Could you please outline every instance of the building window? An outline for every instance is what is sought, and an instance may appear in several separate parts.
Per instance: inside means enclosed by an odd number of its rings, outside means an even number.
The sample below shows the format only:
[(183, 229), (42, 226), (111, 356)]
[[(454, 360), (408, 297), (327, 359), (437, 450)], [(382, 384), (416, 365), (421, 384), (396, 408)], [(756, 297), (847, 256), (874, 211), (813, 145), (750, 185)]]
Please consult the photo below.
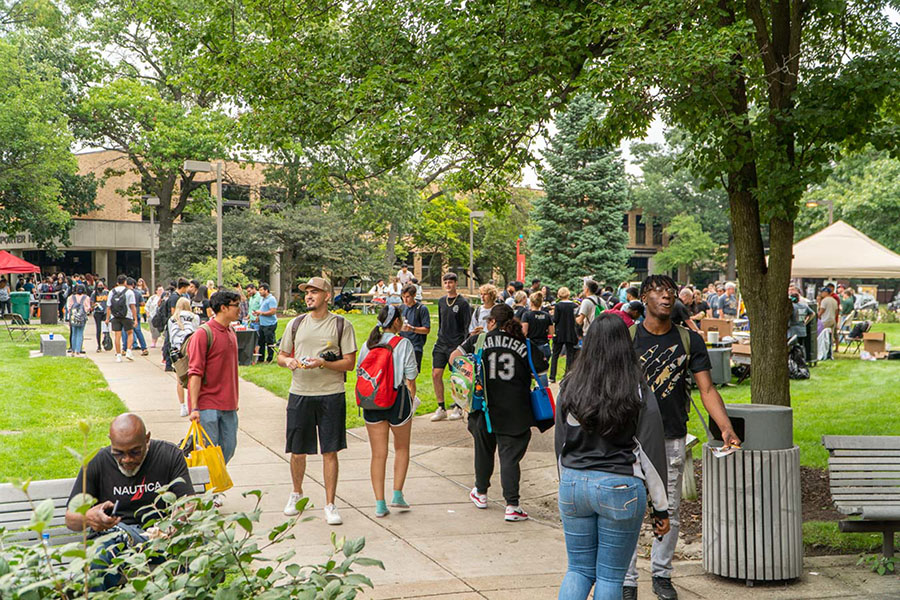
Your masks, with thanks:
[(442, 257), (440, 253), (422, 253), (422, 280), (419, 282), (421, 286), (441, 287), (441, 275)]
[(654, 220), (652, 228), (653, 231), (652, 236), (652, 241), (653, 245), (659, 247), (663, 246), (663, 226), (658, 220)]
[(637, 279), (642, 280), (648, 276), (648, 257), (641, 257), (633, 256), (628, 259), (628, 267), (633, 270)]
[(623, 216), (622, 223), (622, 227), (624, 231), (628, 232), (629, 230), (629, 213), (625, 213)]
[(260, 186), (259, 190), (260, 204), (261, 210), (277, 212), (283, 209), (287, 202), (287, 190), (279, 186)]
[(646, 226), (643, 220), (642, 215), (635, 215), (635, 241), (636, 245), (646, 245)]
[(250, 204), (250, 186), (246, 185), (223, 184), (222, 188), (223, 210), (223, 214), (235, 210), (239, 210), (249, 208)]

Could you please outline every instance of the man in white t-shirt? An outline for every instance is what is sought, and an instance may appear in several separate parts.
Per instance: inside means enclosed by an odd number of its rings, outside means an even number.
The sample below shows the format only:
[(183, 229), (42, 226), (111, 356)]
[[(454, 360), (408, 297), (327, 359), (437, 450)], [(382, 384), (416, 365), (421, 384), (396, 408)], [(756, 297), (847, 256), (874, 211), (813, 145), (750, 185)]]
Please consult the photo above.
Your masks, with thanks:
[(283, 513), (288, 516), (299, 514), (296, 505), (302, 497), (307, 455), (322, 452), (326, 504), (323, 511), (329, 525), (340, 525), (342, 521), (335, 504), (338, 469), (338, 451), (346, 448), (346, 418), (345, 373), (354, 369), (357, 348), (353, 326), (347, 319), (329, 312), (327, 308), (332, 289), (328, 281), (320, 277), (312, 277), (308, 282), (299, 286), (305, 297), (309, 311), (288, 323), (282, 338), (277, 359), (278, 365), (292, 370), (292, 378), (287, 407), (286, 453), (290, 453), (290, 464), (293, 489)]
[(597, 295), (600, 286), (594, 281), (589, 279), (584, 282), (583, 298), (576, 317), (576, 324), (582, 327), (582, 332), (585, 336), (589, 328), (594, 319), (597, 312), (597, 307), (600, 306), (600, 301)]
[(125, 333), (125, 358), (130, 361), (134, 361), (131, 348), (135, 324), (139, 325), (137, 314), (136, 298), (133, 291), (126, 286), (127, 276), (121, 273), (117, 278), (117, 284), (109, 294), (107, 305), (106, 321), (113, 333), (116, 356), (116, 362), (122, 362), (122, 334)]
[(408, 264), (402, 264), (400, 270), (398, 271), (396, 276), (401, 287), (405, 287), (406, 285), (410, 283), (413, 278), (413, 273), (408, 270)]

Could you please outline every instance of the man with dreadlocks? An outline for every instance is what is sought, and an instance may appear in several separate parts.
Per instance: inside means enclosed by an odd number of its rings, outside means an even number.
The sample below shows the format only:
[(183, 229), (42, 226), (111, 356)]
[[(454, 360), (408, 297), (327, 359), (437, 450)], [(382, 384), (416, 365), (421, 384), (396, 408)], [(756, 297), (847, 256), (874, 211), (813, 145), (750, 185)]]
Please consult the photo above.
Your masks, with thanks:
[[(660, 539), (654, 539), (651, 554), (652, 591), (662, 600), (676, 600), (678, 595), (671, 583), (672, 560), (679, 533), (679, 510), (684, 464), (690, 390), (689, 374), (692, 373), (706, 410), (720, 428), (725, 445), (740, 445), (740, 440), (735, 433), (721, 398), (712, 381), (710, 373), (711, 363), (703, 340), (697, 333), (672, 324), (672, 311), (676, 300), (677, 288), (673, 279), (665, 275), (652, 275), (643, 281), (639, 292), (646, 309), (645, 321), (631, 327), (635, 349), (650, 387), (657, 399), (662, 417), (668, 466), (668, 506), (671, 530)], [(625, 600), (637, 598), (636, 551), (624, 583), (623, 596)]]

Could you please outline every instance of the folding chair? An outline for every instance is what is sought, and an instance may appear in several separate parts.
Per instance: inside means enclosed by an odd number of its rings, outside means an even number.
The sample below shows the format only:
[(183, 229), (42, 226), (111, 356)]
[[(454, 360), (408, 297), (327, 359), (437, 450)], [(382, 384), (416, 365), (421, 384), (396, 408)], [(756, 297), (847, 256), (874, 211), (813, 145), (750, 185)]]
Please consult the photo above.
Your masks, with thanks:
[(8, 313), (2, 316), (11, 340), (15, 342), (15, 339), (12, 332), (17, 331), (22, 333), (22, 341), (30, 341), (30, 332), (37, 330), (37, 327), (31, 326), (26, 323), (20, 314), (16, 313)]
[[(841, 344), (848, 340), (851, 332), (853, 318), (857, 315), (855, 310), (840, 319), (838, 328), (836, 333), (837, 337), (836, 348), (840, 348)], [(849, 348), (849, 341), (848, 346)]]
[(847, 337), (847, 350), (851, 351), (851, 353), (860, 353), (860, 348), (863, 342), (863, 334), (867, 333), (871, 328), (872, 322), (867, 320), (862, 323), (862, 325), (859, 337)]

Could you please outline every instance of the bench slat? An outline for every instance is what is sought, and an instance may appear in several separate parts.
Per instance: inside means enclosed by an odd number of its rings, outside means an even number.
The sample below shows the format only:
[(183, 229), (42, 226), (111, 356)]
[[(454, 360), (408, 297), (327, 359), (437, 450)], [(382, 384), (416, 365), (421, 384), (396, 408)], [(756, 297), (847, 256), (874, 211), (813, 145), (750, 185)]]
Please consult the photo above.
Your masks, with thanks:
[(900, 481), (900, 471), (859, 471), (855, 470), (851, 471), (836, 471), (830, 470), (829, 476), (832, 480), (847, 479), (878, 479), (885, 480)]
[(857, 465), (861, 466), (870, 465), (889, 465), (900, 466), (900, 456), (896, 457), (872, 456), (845, 456), (841, 457), (833, 457), (829, 458), (829, 465)]
[(856, 494), (869, 494), (873, 495), (886, 494), (900, 494), (900, 485), (895, 485), (893, 486), (846, 486), (842, 487), (838, 486), (831, 486), (831, 492), (833, 495)]
[(864, 472), (873, 471), (882, 471), (897, 472), (900, 477), (900, 465), (896, 462), (891, 462), (886, 464), (876, 463), (872, 463), (870, 459), (862, 459), (866, 462), (858, 463), (840, 463), (834, 464), (829, 461), (829, 469), (833, 472), (837, 472), (860, 471)]
[(887, 504), (900, 503), (900, 494), (886, 495), (858, 495), (853, 494), (849, 495), (836, 495), (833, 497), (835, 504), (854, 504), (863, 503), (887, 505)]
[(871, 449), (876, 450), (881, 449), (900, 450), (900, 436), (835, 436), (827, 435), (822, 438), (823, 445), (829, 450), (836, 449)]
[(868, 456), (881, 457), (896, 457), (900, 460), (900, 450), (888, 450), (880, 449), (876, 450), (866, 449), (835, 449), (830, 452), (832, 457)]

